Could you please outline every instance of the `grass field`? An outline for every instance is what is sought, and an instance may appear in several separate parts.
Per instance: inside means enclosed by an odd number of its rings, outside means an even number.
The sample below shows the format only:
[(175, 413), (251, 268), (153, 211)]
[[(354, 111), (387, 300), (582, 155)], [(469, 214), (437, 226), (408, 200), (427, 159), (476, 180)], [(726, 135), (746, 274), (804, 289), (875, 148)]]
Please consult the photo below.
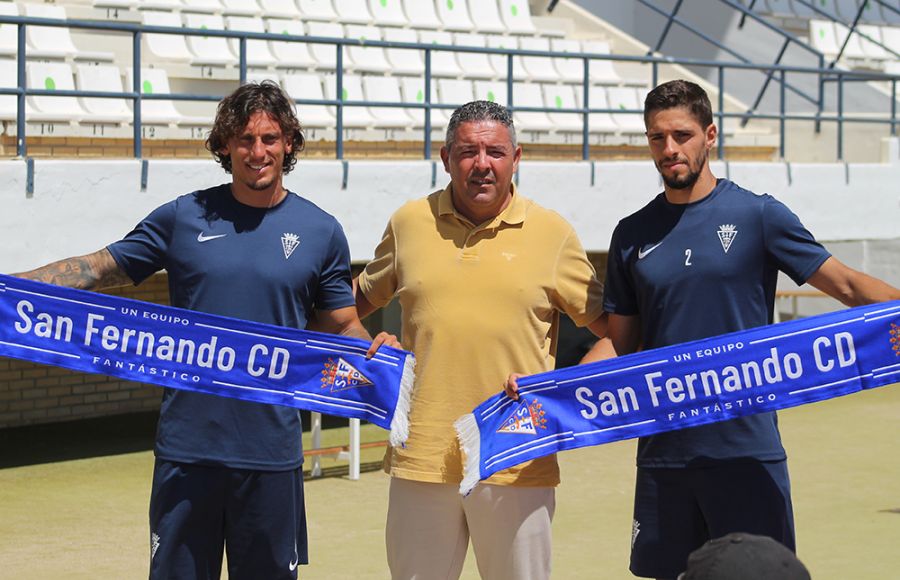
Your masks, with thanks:
[[(816, 580), (877, 580), (900, 577), (900, 387), (896, 385), (782, 412), (780, 422), (791, 469), (798, 536), (798, 553)], [(0, 579), (126, 579), (146, 577), (148, 558), (147, 506), (153, 455), (148, 451), (129, 452), (0, 469)], [(554, 522), (554, 577), (562, 579), (626, 579), (631, 526), (631, 505), (634, 476), (634, 441), (566, 452), (560, 456), (564, 481), (557, 491), (557, 510)], [(373, 469), (354, 482), (337, 475), (306, 482), (312, 563), (302, 571), (302, 579), (382, 579), (388, 577), (383, 547), (388, 477)], [(17, 442), (17, 455), (28, 454), (30, 445), (45, 455), (50, 441)], [(364, 440), (382, 439), (386, 435), (375, 427), (364, 427)], [(325, 444), (339, 443), (346, 430), (330, 429)], [(363, 458), (373, 468), (382, 451), (369, 449)], [(471, 552), (462, 577), (477, 578)]]

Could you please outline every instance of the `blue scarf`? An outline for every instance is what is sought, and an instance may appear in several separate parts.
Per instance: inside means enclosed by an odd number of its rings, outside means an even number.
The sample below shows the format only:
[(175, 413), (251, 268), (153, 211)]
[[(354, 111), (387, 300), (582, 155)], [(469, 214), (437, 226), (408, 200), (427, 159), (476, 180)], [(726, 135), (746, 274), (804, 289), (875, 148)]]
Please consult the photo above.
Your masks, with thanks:
[(370, 343), (359, 339), (257, 323), (51, 285), (0, 275), (0, 355), (91, 373), (99, 373), (133, 381), (263, 403), (289, 406), (343, 417), (364, 419), (391, 431), (391, 445), (403, 444), (408, 436), (408, 413), (415, 361), (413, 354), (383, 345), (369, 361), (364, 357)]
[(460, 492), (466, 495), (480, 481), (501, 470), (555, 452), (691, 427), (815, 402), (900, 381), (900, 300), (766, 326), (526, 377), (519, 381), (520, 400), (514, 401), (501, 393), (488, 399), (455, 423), (466, 458)]

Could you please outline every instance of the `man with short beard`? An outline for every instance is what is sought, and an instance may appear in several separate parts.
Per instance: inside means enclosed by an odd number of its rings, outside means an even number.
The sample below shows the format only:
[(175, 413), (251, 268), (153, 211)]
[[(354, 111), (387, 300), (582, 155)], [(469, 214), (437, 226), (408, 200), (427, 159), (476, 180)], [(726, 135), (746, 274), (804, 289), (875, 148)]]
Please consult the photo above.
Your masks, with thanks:
[[(900, 298), (900, 291), (837, 261), (819, 244), (788, 208), (767, 194), (757, 195), (711, 173), (707, 156), (717, 137), (709, 99), (701, 87), (677, 79), (654, 88), (645, 99), (644, 116), (650, 153), (666, 187), (646, 207), (619, 222), (611, 240), (604, 297), (604, 310), (609, 313), (609, 336), (618, 355), (671, 345), (772, 323), (777, 274), (782, 270), (799, 285), (807, 282), (849, 306)], [(674, 578), (685, 569), (688, 555), (706, 541), (736, 531), (770, 536), (793, 550), (795, 545), (789, 478), (774, 411), (641, 438), (638, 443), (637, 474), (632, 541), (631, 572), (642, 577)], [(599, 351), (589, 353), (585, 361), (605, 358)]]

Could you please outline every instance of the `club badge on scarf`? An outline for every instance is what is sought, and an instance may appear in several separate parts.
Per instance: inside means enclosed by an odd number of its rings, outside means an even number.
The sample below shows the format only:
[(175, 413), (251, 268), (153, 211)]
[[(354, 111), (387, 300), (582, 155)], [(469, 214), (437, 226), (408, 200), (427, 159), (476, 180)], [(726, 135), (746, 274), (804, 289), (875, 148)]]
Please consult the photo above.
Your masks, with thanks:
[(0, 275), (0, 355), (162, 386), (263, 403), (283, 405), (350, 418), (364, 419), (391, 431), (391, 445), (401, 445), (407, 438), (410, 395), (413, 383), (414, 356), (409, 352), (382, 346), (370, 361), (364, 357), (370, 343), (359, 339), (269, 325), (66, 288)]
[(628, 355), (622, 357), (530, 376), (519, 380), (519, 401), (514, 401), (501, 393), (487, 400), (455, 423), (466, 458), (461, 493), (466, 494), (480, 481), (501, 470), (555, 452), (696, 426), (819, 401), (900, 381), (900, 301), (855, 308)]

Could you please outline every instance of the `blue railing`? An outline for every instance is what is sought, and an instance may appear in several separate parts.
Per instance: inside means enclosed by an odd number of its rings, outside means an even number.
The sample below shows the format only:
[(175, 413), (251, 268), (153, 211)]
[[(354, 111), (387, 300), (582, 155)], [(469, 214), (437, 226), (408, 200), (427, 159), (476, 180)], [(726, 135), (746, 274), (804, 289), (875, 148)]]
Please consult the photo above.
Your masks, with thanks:
[[(424, 101), (419, 103), (331, 99), (294, 99), (298, 105), (328, 105), (336, 108), (336, 158), (344, 158), (343, 113), (347, 106), (388, 107), (424, 110), (423, 157), (430, 160), (432, 154), (432, 109), (453, 109), (460, 104), (442, 104), (433, 102), (431, 92), (431, 58), (434, 51), (504, 55), (507, 59), (507, 105), (512, 111), (582, 114), (582, 159), (590, 159), (590, 115), (600, 113), (617, 114), (642, 114), (642, 109), (592, 108), (589, 98), (591, 60), (600, 60), (644, 64), (651, 68), (650, 86), (657, 85), (660, 66), (708, 67), (717, 70), (718, 110), (715, 114), (719, 124), (718, 157), (725, 159), (725, 137), (724, 124), (726, 119), (763, 119), (779, 121), (779, 153), (783, 159), (785, 150), (785, 123), (790, 120), (837, 123), (837, 159), (843, 160), (843, 123), (889, 124), (892, 135), (897, 135), (897, 76), (871, 72), (844, 71), (823, 67), (804, 67), (664, 57), (652, 55), (640, 56), (523, 50), (384, 41), (362, 41), (355, 39), (318, 37), (236, 31), (153, 26), (125, 23), (69, 19), (65, 20), (0, 15), (0, 23), (17, 25), (18, 31), (17, 82), (16, 88), (0, 88), (0, 95), (17, 95), (17, 156), (27, 157), (25, 96), (89, 97), (130, 99), (133, 105), (133, 127), (134, 157), (142, 158), (141, 100), (219, 101), (223, 96), (185, 93), (143, 94), (141, 90), (142, 34), (162, 34), (231, 38), (239, 41), (239, 80), (245, 83), (247, 76), (247, 40), (259, 40), (334, 45), (336, 52), (336, 95), (343, 95), (343, 48), (348, 45), (419, 50), (424, 52)], [(45, 26), (127, 33), (132, 36), (133, 83), (130, 91), (120, 92), (39, 89), (26, 87), (25, 66), (27, 57), (26, 26)], [(513, 64), (515, 56), (580, 59), (583, 63), (582, 108), (519, 107), (514, 104)], [(744, 112), (728, 112), (724, 111), (725, 69), (754, 70), (777, 78), (780, 85), (780, 101), (778, 114), (761, 113), (752, 109)], [(815, 75), (821, 83), (828, 81), (836, 82), (838, 87), (838, 111), (834, 114), (825, 113), (820, 105), (815, 115), (789, 114), (786, 109), (785, 91), (792, 86), (787, 81), (787, 73)], [(845, 82), (888, 81), (891, 85), (891, 108), (881, 117), (856, 117), (843, 114), (843, 89)]]

